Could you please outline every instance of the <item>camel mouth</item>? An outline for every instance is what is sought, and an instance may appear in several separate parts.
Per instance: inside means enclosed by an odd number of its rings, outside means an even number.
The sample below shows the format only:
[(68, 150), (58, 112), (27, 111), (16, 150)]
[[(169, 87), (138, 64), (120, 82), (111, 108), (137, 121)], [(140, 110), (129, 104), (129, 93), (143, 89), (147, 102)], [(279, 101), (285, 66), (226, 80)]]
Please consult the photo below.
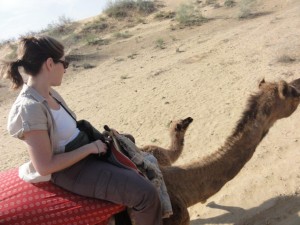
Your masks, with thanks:
[(182, 126), (183, 128), (187, 128), (193, 121), (193, 118), (189, 117), (187, 118), (182, 120)]

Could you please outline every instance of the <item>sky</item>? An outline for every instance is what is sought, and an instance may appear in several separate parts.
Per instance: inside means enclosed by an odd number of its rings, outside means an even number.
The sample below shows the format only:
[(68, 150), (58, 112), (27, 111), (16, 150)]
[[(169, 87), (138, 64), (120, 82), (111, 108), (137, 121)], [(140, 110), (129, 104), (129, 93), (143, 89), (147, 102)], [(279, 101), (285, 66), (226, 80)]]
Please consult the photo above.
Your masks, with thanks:
[(39, 31), (47, 27), (47, 25), (58, 21), (58, 17), (64, 16), (71, 19), (73, 21), (79, 20), (93, 16), (99, 15), (102, 11), (107, 6), (108, 0), (0, 0), (0, 41), (6, 40), (12, 38), (17, 38), (21, 35), (23, 35), (31, 31)]

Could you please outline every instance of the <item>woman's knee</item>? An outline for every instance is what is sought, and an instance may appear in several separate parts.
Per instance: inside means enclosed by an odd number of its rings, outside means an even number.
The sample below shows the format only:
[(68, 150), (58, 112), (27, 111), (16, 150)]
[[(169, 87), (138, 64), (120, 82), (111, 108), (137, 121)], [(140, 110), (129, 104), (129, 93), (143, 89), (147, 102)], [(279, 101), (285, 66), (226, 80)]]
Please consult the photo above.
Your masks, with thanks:
[(135, 197), (137, 197), (136, 201), (137, 200), (135, 205), (134, 208), (138, 210), (140, 209), (144, 209), (150, 207), (154, 207), (160, 205), (159, 195), (157, 190), (154, 185), (149, 182), (145, 182), (143, 186), (141, 188), (142, 191)]

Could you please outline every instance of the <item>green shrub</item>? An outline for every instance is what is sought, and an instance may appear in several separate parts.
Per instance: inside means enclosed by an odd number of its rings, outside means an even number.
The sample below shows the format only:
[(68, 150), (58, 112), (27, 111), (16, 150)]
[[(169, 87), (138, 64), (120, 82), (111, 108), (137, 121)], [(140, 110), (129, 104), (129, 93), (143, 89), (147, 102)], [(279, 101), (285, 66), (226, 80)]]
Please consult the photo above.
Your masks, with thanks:
[(152, 1), (141, 0), (137, 0), (137, 3), (136, 1), (138, 11), (144, 13), (149, 14), (155, 11), (156, 9), (155, 3)]
[(239, 18), (244, 19), (250, 17), (252, 14), (252, 10), (256, 2), (256, 0), (241, 0), (240, 5), (240, 11)]
[(156, 47), (161, 49), (165, 49), (166, 48), (166, 44), (164, 40), (161, 38), (160, 38), (156, 40)]
[(149, 14), (155, 11), (156, 7), (154, 2), (149, 0), (135, 0), (137, 1), (131, 0), (117, 0), (113, 1), (109, 1), (108, 6), (104, 12), (110, 17), (117, 18), (121, 18), (128, 17), (132, 12), (136, 12), (145, 14)]
[(181, 4), (179, 8), (176, 13), (176, 19), (179, 23), (181, 25), (187, 26), (198, 25), (202, 24), (202, 23), (207, 21), (207, 19), (206, 18), (202, 16), (201, 12), (196, 11), (193, 5)]

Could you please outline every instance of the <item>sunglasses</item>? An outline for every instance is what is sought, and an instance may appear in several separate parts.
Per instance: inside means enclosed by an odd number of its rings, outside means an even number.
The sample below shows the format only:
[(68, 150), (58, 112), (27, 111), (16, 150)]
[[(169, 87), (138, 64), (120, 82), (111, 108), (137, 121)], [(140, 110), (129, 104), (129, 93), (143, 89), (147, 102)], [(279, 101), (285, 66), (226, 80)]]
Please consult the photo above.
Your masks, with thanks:
[(64, 69), (67, 69), (69, 65), (69, 62), (67, 61), (56, 59), (52, 61), (54, 61), (54, 62), (58, 63), (58, 62), (63, 64)]

